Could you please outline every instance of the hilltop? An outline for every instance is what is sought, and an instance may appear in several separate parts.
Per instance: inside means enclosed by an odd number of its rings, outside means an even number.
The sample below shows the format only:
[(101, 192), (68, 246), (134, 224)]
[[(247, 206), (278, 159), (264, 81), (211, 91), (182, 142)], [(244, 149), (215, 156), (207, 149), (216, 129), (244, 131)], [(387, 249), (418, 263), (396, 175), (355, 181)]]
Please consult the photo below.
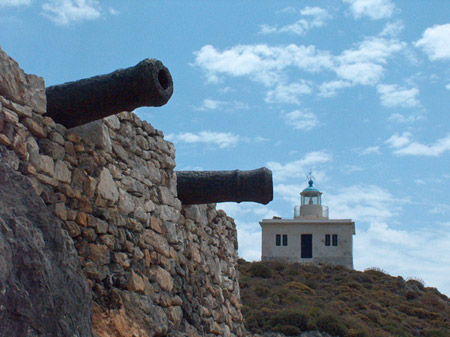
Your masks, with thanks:
[(354, 337), (390, 337), (424, 336), (441, 337), (450, 336), (450, 299), (434, 288), (426, 287), (420, 279), (404, 279), (400, 276), (394, 277), (377, 268), (372, 268), (363, 272), (330, 265), (307, 265), (275, 261), (271, 262), (249, 262), (239, 260), (241, 298), (243, 304), (242, 311), (248, 331), (255, 333), (279, 332), (289, 336), (297, 336), (303, 331), (312, 331), (317, 330), (328, 333), (333, 336)]

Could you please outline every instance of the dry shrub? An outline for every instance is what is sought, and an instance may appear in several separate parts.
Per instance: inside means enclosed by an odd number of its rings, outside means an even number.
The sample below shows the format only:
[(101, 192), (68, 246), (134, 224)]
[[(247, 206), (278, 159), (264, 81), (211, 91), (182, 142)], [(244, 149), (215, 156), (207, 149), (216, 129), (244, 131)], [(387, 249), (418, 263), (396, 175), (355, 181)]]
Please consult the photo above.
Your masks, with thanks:
[(261, 262), (252, 264), (249, 270), (249, 272), (252, 277), (269, 278), (273, 277), (272, 276), (272, 271), (270, 267), (265, 264)]
[(312, 294), (316, 294), (316, 292), (312, 289), (306, 285), (300, 282), (297, 282), (293, 281), (286, 284), (285, 287), (289, 290), (297, 292), (300, 291), (300, 292), (304, 292)]
[(321, 331), (326, 332), (332, 335), (333, 336), (339, 336), (344, 337), (348, 336), (349, 331), (348, 330), (346, 326), (339, 320), (335, 316), (328, 314), (321, 316), (317, 321), (317, 328)]

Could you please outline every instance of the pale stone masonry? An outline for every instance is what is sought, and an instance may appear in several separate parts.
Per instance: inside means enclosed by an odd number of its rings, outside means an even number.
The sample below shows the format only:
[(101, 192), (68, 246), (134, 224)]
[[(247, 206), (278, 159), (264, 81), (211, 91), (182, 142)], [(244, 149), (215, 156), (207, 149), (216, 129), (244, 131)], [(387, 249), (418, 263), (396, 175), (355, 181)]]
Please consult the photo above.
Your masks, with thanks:
[(276, 217), (272, 219), (263, 219), (260, 223), (262, 230), (262, 260), (283, 260), (291, 262), (310, 263), (323, 263), (344, 266), (353, 269), (353, 236), (355, 232), (355, 223), (349, 219), (328, 219), (328, 207), (322, 205), (321, 198), (321, 192), (314, 188), (312, 179), (309, 179), (309, 186), (301, 192), (301, 205), (295, 208), (293, 219), (284, 219)]
[(15, 62), (0, 49), (0, 161), (30, 179), (36, 193), (62, 222), (73, 241), (93, 295), (93, 332), (96, 337), (117, 336), (243, 336), (245, 332), (241, 312), (238, 276), (235, 266), (237, 261), (237, 236), (235, 222), (213, 204), (183, 207), (177, 198), (175, 166), (175, 149), (172, 143), (165, 141), (162, 133), (129, 111), (80, 127), (68, 129), (45, 116), (46, 107), (45, 86), (42, 78), (24, 73)]

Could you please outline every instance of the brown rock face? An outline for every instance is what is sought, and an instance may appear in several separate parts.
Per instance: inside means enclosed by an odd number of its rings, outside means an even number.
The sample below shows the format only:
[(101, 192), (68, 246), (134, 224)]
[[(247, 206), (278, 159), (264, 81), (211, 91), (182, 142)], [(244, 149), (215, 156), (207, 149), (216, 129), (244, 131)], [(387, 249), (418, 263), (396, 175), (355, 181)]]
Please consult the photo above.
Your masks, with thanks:
[(44, 80), (41, 78), (34, 75), (25, 74), (20, 68), (16, 61), (6, 55), (4, 51), (0, 48), (0, 95), (16, 102), (30, 107), (35, 111), (41, 113), (45, 113), (46, 100)]
[(83, 273), (72, 241), (61, 228), (58, 219), (54, 217), (34, 191), (29, 179), (20, 175), (5, 164), (0, 163), (0, 301), (2, 310), (0, 312), (0, 335), (29, 337), (40, 336), (91, 336), (91, 295), (86, 278)]

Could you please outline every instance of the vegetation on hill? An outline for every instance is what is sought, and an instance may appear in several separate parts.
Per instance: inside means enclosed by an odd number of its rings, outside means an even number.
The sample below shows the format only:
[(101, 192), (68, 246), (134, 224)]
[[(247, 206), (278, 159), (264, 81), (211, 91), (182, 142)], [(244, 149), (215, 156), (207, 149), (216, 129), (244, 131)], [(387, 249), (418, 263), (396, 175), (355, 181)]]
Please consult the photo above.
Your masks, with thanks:
[(423, 281), (415, 279), (406, 280), (401, 277), (393, 277), (376, 268), (372, 268), (363, 272), (347, 269), (343, 267), (326, 265), (308, 265), (275, 261), (250, 263), (239, 259), (241, 297), (243, 305), (242, 310), (247, 329), (254, 333), (272, 332), (280, 332), (288, 336), (297, 336), (303, 331), (320, 330), (333, 336), (352, 337), (405, 337), (409, 336), (442, 337), (450, 337), (450, 299), (434, 288), (424, 287)]

